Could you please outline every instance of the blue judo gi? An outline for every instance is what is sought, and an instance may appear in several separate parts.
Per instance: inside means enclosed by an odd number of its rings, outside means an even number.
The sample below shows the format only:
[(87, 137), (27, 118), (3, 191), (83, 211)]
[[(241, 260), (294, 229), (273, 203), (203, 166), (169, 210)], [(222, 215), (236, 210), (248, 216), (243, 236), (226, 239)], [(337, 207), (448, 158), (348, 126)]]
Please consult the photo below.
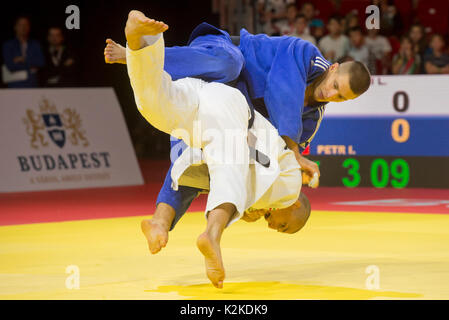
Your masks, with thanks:
[[(280, 135), (289, 137), (299, 145), (301, 151), (307, 147), (318, 129), (324, 113), (325, 103), (313, 107), (303, 106), (306, 86), (327, 70), (330, 64), (313, 44), (295, 37), (269, 37), (263, 34), (253, 35), (242, 29), (240, 33), (240, 42), (238, 47), (233, 43), (229, 34), (206, 23), (202, 23), (192, 32), (187, 47), (166, 47), (165, 52), (165, 69), (174, 80), (186, 77), (194, 77), (209, 81), (214, 81), (231, 84), (240, 90), (245, 96), (250, 106), (260, 112), (277, 128)], [(173, 207), (176, 213), (170, 231), (187, 210), (193, 200), (202, 190), (180, 185), (177, 192), (172, 189), (171, 170), (173, 163), (187, 146), (183, 141), (171, 138), (172, 162), (157, 200), (157, 204), (161, 202), (166, 203)]]

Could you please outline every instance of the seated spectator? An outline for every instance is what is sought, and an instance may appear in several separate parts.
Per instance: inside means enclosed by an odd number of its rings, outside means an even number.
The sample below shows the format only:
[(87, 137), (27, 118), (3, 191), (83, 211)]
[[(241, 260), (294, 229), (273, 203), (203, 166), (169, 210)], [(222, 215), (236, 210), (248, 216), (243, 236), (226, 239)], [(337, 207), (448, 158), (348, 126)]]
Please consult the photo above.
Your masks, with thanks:
[(314, 37), (311, 35), (304, 32), (307, 26), (307, 22), (304, 15), (300, 14), (296, 17), (295, 24), (295, 30), (292, 36), (301, 38), (302, 39), (310, 42), (316, 45), (316, 41)]
[(296, 4), (292, 3), (287, 5), (287, 9), (286, 18), (280, 20), (274, 25), (277, 32), (281, 35), (292, 35), (295, 31), (295, 20), (298, 13), (297, 9)]
[[(44, 59), (41, 47), (38, 41), (29, 38), (30, 30), (30, 19), (24, 16), (20, 16), (16, 20), (14, 27), (15, 34), (15, 38), (7, 41), (3, 45), (2, 52), (6, 70), (3, 70), (3, 79), (10, 88), (23, 88), (38, 87), (37, 71), (44, 65)], [(5, 78), (11, 78), (9, 80)]]
[(339, 17), (334, 16), (329, 19), (327, 26), (329, 34), (323, 37), (319, 42), (319, 47), (322, 53), (326, 59), (332, 62), (336, 61), (343, 56), (347, 55), (349, 48), (349, 40), (347, 36), (342, 34), (341, 21)]
[(325, 34), (325, 27), (323, 21), (320, 19), (314, 19), (309, 25), (311, 34), (315, 39), (317, 44), (321, 39), (322, 39)]
[(419, 54), (422, 58), (425, 53), (426, 47), (426, 42), (425, 37), (424, 28), (422, 25), (418, 24), (413, 24), (410, 28), (409, 33), (408, 35), (412, 42), (415, 53)]
[(432, 52), (425, 55), (424, 60), (424, 64), (426, 73), (431, 74), (449, 74), (449, 55), (444, 52), (445, 42), (443, 36), (439, 34), (434, 34), (431, 38), (429, 46)]
[(306, 19), (307, 23), (307, 28), (306, 26), (305, 32), (306, 34), (310, 34), (310, 25), (315, 18), (315, 7), (313, 3), (311, 2), (304, 2), (301, 7), (300, 13), (303, 14)]
[(365, 42), (369, 49), (372, 54), (382, 67), (383, 70), (378, 70), (377, 65), (378, 65), (376, 62), (376, 70), (375, 74), (386, 74), (389, 67), (390, 61), (390, 54), (392, 50), (390, 43), (386, 37), (379, 34), (379, 29), (368, 29), (368, 35), (365, 39)]
[(378, 5), (380, 9), (380, 29), (382, 34), (386, 36), (396, 35), (401, 33), (403, 28), (403, 23), (399, 11), (395, 5), (393, 0), (380, 0)]
[(393, 57), (392, 68), (392, 74), (415, 74), (420, 73), (420, 69), (421, 60), (419, 54), (416, 53), (413, 48), (413, 43), (408, 36), (403, 36), (401, 39), (401, 44), (399, 52)]
[(349, 30), (350, 48), (349, 46), (348, 56), (352, 57), (354, 60), (359, 61), (366, 65), (370, 72), (374, 75), (375, 69), (375, 60), (374, 55), (370, 52), (369, 48), (365, 42), (364, 36), (360, 27), (354, 27)]
[(279, 34), (275, 27), (275, 23), (282, 19), (286, 18), (287, 9), (287, 5), (295, 3), (295, 0), (258, 0), (258, 12), (260, 17), (259, 20), (261, 24), (261, 28), (262, 32), (270, 35)]
[(352, 11), (348, 13), (342, 21), (342, 32), (347, 35), (349, 34), (349, 31), (351, 28), (359, 26), (359, 19), (357, 15), (354, 11)]
[(76, 58), (72, 51), (65, 46), (64, 41), (64, 37), (63, 30), (59, 27), (49, 27), (47, 38), (48, 46), (45, 51), (46, 65), (42, 70), (41, 74), (43, 86), (50, 87), (72, 86), (75, 85), (76, 79)]

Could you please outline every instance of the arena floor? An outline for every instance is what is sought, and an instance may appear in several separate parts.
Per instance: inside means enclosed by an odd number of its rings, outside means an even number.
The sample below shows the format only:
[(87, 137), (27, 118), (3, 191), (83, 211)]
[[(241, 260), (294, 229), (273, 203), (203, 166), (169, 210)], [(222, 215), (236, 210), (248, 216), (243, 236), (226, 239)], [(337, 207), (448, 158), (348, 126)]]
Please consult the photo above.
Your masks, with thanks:
[[(268, 228), (263, 220), (253, 223), (240, 221), (224, 232), (222, 247), (226, 276), (223, 290), (215, 289), (205, 275), (203, 258), (195, 246), (196, 236), (206, 227), (202, 209), (205, 197), (200, 197), (170, 235), (168, 246), (156, 255), (151, 255), (140, 229), (140, 219), (151, 214), (160, 183), (152, 181), (153, 164), (143, 164), (146, 185), (134, 187), (11, 194), (0, 194), (0, 299), (347, 299), (449, 299), (449, 190), (397, 190), (322, 188), (308, 192), (313, 211), (310, 220), (304, 229), (293, 235), (282, 234)], [(70, 288), (71, 270), (69, 266), (75, 266), (79, 272), (79, 289)]]

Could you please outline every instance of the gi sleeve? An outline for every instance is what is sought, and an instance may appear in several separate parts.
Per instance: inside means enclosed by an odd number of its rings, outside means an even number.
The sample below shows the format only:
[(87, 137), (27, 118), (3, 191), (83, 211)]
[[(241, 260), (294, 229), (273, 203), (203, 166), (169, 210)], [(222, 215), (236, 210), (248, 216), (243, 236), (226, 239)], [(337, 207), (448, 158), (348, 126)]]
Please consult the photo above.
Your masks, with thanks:
[(308, 42), (298, 39), (294, 41), (281, 41), (278, 48), (270, 71), (267, 80), (264, 97), (271, 123), (278, 129), (280, 136), (287, 136), (297, 143), (299, 143), (303, 131), (302, 122), (302, 116), (304, 105), (304, 99), (307, 82), (307, 75), (311, 66), (311, 62), (318, 49)]

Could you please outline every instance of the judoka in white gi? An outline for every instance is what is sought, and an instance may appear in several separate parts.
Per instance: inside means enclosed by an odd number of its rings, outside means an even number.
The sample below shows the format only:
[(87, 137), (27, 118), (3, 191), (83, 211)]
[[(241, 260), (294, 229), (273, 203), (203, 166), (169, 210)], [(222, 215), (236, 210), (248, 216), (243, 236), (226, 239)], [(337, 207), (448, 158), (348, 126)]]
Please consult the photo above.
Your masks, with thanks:
[[(300, 196), (302, 181), (299, 165), (292, 151), (287, 148), (285, 142), (278, 134), (276, 129), (262, 116), (256, 112), (251, 114), (246, 98), (237, 89), (218, 83), (208, 83), (198, 79), (188, 78), (172, 81), (171, 77), (163, 70), (164, 62), (164, 42), (162, 33), (169, 27), (163, 23), (148, 18), (138, 11), (130, 11), (125, 30), (127, 41), (127, 67), (137, 106), (142, 115), (156, 128), (178, 138), (182, 138), (189, 146), (176, 161), (172, 170), (173, 187), (175, 191), (179, 184), (210, 190), (206, 207), (207, 229), (198, 237), (197, 244), (205, 259), (207, 275), (216, 288), (222, 288), (225, 274), (221, 256), (220, 241), (224, 228), (242, 217), (247, 221), (252, 221), (264, 214), (270, 227), (282, 232), (293, 233), (304, 227), (311, 209), (305, 196)], [(150, 248), (165, 246), (169, 236), (159, 232), (157, 224), (152, 224), (150, 220), (143, 220), (142, 229), (148, 241)], [(247, 126), (252, 116), (254, 122), (249, 130)], [(170, 224), (168, 216), (165, 223)]]

